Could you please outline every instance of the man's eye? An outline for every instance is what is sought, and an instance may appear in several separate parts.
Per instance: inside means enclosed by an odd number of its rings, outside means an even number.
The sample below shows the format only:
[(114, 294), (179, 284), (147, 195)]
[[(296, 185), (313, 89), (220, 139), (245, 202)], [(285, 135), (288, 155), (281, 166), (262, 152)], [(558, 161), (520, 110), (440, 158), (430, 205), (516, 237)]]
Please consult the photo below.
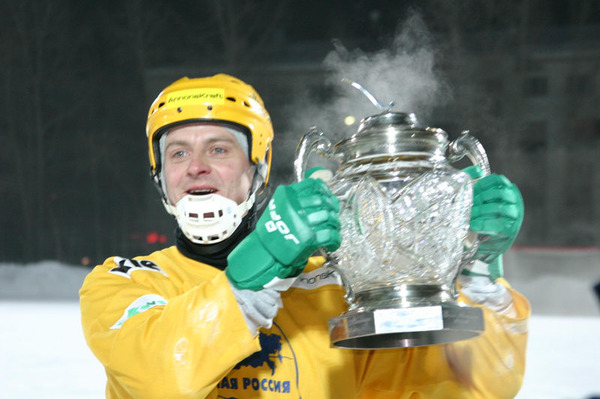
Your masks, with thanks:
[(218, 154), (222, 154), (226, 153), (226, 149), (221, 147), (216, 147), (212, 149), (213, 153)]
[(171, 155), (175, 158), (177, 158), (184, 157), (186, 155), (185, 151), (176, 151)]

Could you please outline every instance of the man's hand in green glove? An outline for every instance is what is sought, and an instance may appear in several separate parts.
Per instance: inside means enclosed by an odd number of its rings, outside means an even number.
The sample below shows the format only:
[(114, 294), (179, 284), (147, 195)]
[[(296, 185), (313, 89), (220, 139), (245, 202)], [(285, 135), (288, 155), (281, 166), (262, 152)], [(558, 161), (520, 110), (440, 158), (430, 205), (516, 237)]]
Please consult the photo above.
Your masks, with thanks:
[(506, 252), (513, 243), (521, 227), (524, 215), (524, 203), (519, 189), (504, 176), (494, 174), (482, 177), (481, 169), (475, 165), (463, 170), (474, 179), (481, 179), (474, 184), (473, 191), (473, 204), (471, 212), (470, 230), (490, 237), (479, 245), (475, 258), (491, 265), (498, 257)]
[(263, 214), (259, 219), (255, 230), (236, 247), (228, 257), (228, 266), (225, 271), (229, 280), (237, 289), (260, 290), (283, 279), (299, 275), (305, 267), (308, 257), (320, 247), (324, 247), (331, 251), (337, 250), (341, 243), (340, 225), (338, 217), (339, 202), (323, 181), (316, 179), (308, 179), (301, 182), (278, 187)]

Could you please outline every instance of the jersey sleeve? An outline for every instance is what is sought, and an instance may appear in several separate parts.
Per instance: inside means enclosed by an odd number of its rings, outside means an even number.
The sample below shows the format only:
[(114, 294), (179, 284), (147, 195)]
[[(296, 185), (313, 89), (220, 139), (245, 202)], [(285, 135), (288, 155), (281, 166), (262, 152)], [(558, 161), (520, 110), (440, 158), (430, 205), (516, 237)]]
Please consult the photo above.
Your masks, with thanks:
[[(513, 298), (516, 313), (511, 317), (497, 313), (486, 307), (472, 303), (469, 305), (481, 307), (484, 314), (485, 332), (478, 337), (449, 344), (399, 349), (366, 351), (356, 354), (356, 368), (362, 397), (386, 398), (441, 397), (482, 398), (514, 398), (522, 385), (525, 366), (527, 335), (527, 326), (530, 310), (528, 301), (518, 292), (508, 288)], [(468, 303), (468, 298), (459, 298)]]
[(250, 334), (223, 272), (218, 272), (215, 277), (188, 289), (174, 286), (165, 275), (155, 270), (136, 271), (128, 276), (119, 273), (118, 266), (111, 257), (105, 264), (97, 267), (87, 277), (80, 291), (82, 324), (86, 341), (107, 372), (107, 396), (122, 397), (165, 398), (209, 397), (220, 380), (240, 361), (260, 349), (259, 341)]

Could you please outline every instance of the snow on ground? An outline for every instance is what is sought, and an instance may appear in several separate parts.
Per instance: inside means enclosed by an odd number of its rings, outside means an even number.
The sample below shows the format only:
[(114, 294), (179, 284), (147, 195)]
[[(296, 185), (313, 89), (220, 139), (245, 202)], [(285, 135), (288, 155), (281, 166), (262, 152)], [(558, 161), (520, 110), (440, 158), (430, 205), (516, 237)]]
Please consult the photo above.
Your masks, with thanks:
[[(51, 262), (46, 262), (30, 266), (0, 265), (0, 398), (13, 399), (31, 398), (60, 399), (98, 399), (104, 397), (104, 371), (86, 345), (81, 330), (77, 292), (88, 269)], [(525, 381), (517, 399), (586, 399), (600, 395), (600, 317), (596, 314), (588, 314), (595, 304), (585, 303), (586, 313), (553, 314), (546, 306), (542, 315), (534, 313), (531, 320)], [(565, 287), (564, 276), (542, 276), (548, 287)], [(537, 281), (518, 279), (521, 285), (519, 289), (527, 295), (527, 286), (538, 288)], [(532, 303), (544, 303), (540, 293), (533, 291)], [(568, 292), (545, 292), (551, 296)], [(593, 297), (584, 293), (583, 301)], [(588, 271), (582, 273), (588, 281)], [(573, 262), (569, 274), (573, 275)]]
[(0, 304), (1, 325), (0, 330), (0, 398), (12, 399), (44, 398), (49, 399), (104, 399), (105, 374), (103, 369), (87, 347), (81, 331), (78, 302), (74, 301), (68, 302), (15, 302), (2, 300)]

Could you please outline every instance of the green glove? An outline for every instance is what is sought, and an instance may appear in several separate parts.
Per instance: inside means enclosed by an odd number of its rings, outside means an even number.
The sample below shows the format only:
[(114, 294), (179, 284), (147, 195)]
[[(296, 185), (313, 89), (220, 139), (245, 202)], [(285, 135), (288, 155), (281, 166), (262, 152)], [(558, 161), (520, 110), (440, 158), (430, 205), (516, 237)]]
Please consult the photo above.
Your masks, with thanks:
[[(474, 179), (482, 178), (473, 185), (473, 204), (471, 212), (470, 230), (489, 237), (481, 243), (474, 258), (491, 265), (497, 264), (496, 259), (507, 251), (513, 243), (521, 227), (524, 215), (524, 203), (519, 189), (504, 176), (493, 174), (481, 178), (482, 174), (481, 169), (477, 166), (472, 166), (463, 170)], [(499, 267), (495, 267), (501, 273), (501, 262)]]
[(338, 217), (339, 202), (323, 181), (316, 179), (308, 179), (301, 182), (278, 187), (263, 214), (258, 220), (256, 229), (229, 254), (226, 274), (230, 282), (238, 289), (260, 290), (280, 280), (299, 275), (305, 267), (309, 256), (322, 246), (331, 251), (337, 250), (341, 243), (340, 225)]

